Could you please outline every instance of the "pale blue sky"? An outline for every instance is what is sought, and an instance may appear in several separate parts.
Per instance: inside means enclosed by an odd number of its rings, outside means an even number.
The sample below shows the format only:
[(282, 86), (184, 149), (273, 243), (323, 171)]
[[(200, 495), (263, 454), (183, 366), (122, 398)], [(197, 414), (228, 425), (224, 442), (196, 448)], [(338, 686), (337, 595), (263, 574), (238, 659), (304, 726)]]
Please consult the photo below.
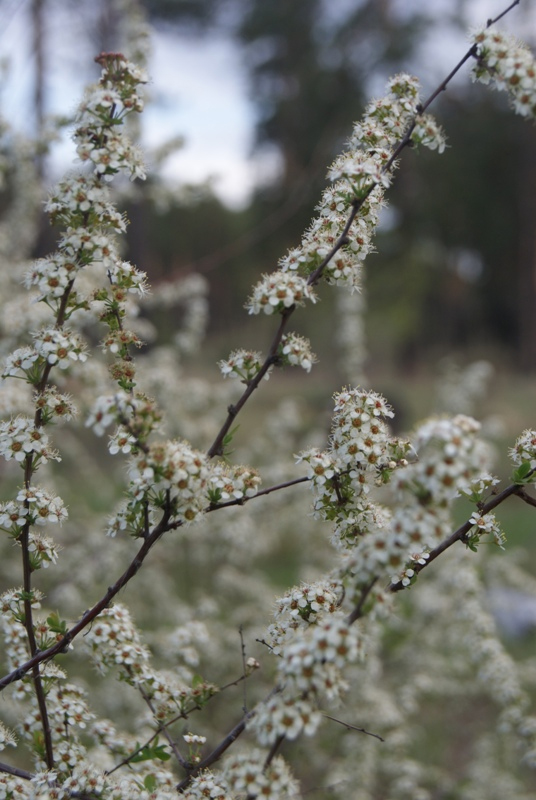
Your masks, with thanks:
[[(221, 36), (180, 38), (170, 33), (159, 32), (154, 35), (152, 60), (149, 69), (151, 81), (148, 91), (149, 102), (143, 116), (143, 140), (150, 148), (178, 135), (185, 136), (186, 146), (170, 159), (166, 167), (168, 174), (178, 181), (198, 182), (213, 176), (215, 191), (227, 202), (235, 206), (245, 202), (253, 185), (278, 167), (276, 160), (269, 157), (251, 159), (254, 113), (248, 99), (246, 77), (241, 66), (240, 53), (229, 40)], [(68, 113), (74, 109), (85, 84), (91, 77), (93, 53), (92, 44), (83, 36), (91, 0), (81, 0), (77, 13), (66, 15), (60, 0), (48, 0), (55, 12), (46, 19), (45, 28), (49, 69), (47, 81), (47, 109), (54, 113)], [(33, 53), (29, 15), (30, 0), (0, 0), (0, 58), (5, 67), (4, 78), (0, 86), (0, 106), (2, 113), (17, 130), (31, 130), (32, 108)], [(422, 48), (419, 71), (426, 89), (431, 88), (450, 68), (467, 47), (463, 33), (436, 30)], [(498, 13), (508, 4), (503, 0), (469, 0), (468, 9), (473, 24), (484, 22), (488, 16)], [(508, 24), (534, 35), (534, 10), (536, 0), (523, 0), (522, 7), (509, 14)], [(55, 150), (53, 163), (62, 171), (70, 162), (72, 149), (65, 143)], [(453, 0), (428, 0), (426, 8), (439, 12), (454, 5)], [(404, 13), (423, 0), (393, 0)], [(360, 0), (343, 0), (346, 5)], [(466, 73), (459, 80), (468, 81)]]

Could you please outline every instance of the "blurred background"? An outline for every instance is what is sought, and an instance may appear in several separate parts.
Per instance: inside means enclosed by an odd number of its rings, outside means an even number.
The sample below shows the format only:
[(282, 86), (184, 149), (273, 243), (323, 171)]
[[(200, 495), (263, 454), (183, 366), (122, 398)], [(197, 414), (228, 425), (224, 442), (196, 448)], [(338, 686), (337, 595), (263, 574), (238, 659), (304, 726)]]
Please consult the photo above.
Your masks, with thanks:
[[(152, 284), (198, 271), (210, 279), (210, 339), (219, 358), (233, 346), (266, 346), (263, 324), (250, 326), (242, 305), (261, 272), (275, 270), (278, 258), (299, 242), (325, 184), (326, 167), (339, 152), (369, 96), (382, 94), (386, 78), (398, 71), (410, 71), (420, 77), (426, 97), (467, 49), (467, 29), (501, 12), (507, 4), (493, 0), (431, 0), (425, 4), (403, 0), (149, 0), (137, 3), (127, 0), (2, 0), (0, 42), (3, 76), (0, 98), (4, 118), (29, 137), (44, 133), (51, 117), (70, 119), (82, 87), (99, 74), (92, 56), (103, 50), (124, 49), (130, 58), (146, 58), (150, 81), (140, 135), (147, 153), (151, 191), (139, 190), (125, 199), (130, 219), (128, 259), (147, 272)], [(405, 151), (378, 234), (377, 251), (367, 261), (365, 278), (367, 373), (384, 370), (415, 377), (452, 353), (461, 363), (484, 356), (503, 369), (532, 373), (536, 367), (536, 146), (534, 126), (511, 114), (505, 97), (472, 84), (466, 66), (432, 108), (445, 130), (449, 146), (444, 154)], [(321, 305), (302, 323), (320, 357), (333, 355), (333, 297), (324, 291)], [(46, 188), (73, 162), (68, 127), (40, 158), (39, 170)], [(503, 22), (530, 42), (536, 35), (536, 3), (525, 0)], [(49, 251), (53, 237), (45, 219), (33, 256)], [(237, 341), (237, 330), (245, 328), (252, 342)], [(140, 32), (145, 21), (151, 30), (148, 41)]]

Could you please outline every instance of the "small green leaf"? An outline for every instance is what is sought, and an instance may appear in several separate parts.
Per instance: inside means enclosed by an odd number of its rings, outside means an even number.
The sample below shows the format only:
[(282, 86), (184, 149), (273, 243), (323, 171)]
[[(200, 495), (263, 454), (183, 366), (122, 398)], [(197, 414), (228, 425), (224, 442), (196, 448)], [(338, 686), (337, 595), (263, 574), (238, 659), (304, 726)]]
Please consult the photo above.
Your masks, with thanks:
[[(529, 475), (532, 471), (531, 464), (529, 461), (523, 461), (519, 467), (513, 472), (512, 479), (514, 483), (518, 484), (522, 484), (526, 483), (529, 479)], [(533, 477), (530, 475), (530, 479)]]
[(153, 744), (144, 746), (142, 749), (129, 759), (130, 763), (137, 763), (150, 760), (157, 760), (164, 761), (169, 760), (171, 756), (166, 750), (166, 745), (158, 745), (158, 737)]
[(61, 619), (57, 612), (52, 612), (47, 618), (47, 623), (51, 631), (55, 633), (66, 634), (68, 629), (66, 621)]
[(147, 774), (144, 779), (144, 786), (147, 791), (151, 792), (155, 791), (157, 786), (157, 782), (156, 778), (154, 774)]

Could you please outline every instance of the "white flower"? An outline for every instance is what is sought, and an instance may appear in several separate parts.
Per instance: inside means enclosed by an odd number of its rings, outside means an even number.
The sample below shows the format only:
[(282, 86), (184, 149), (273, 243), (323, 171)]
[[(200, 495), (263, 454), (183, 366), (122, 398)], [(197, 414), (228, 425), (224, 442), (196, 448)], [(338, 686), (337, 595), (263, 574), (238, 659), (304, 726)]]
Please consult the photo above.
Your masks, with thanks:
[(290, 272), (277, 271), (268, 275), (264, 275), (261, 281), (254, 287), (253, 292), (246, 305), (250, 314), (257, 314), (261, 311), (267, 314), (280, 313), (294, 305), (304, 305), (306, 299), (316, 303), (316, 295), (312, 287), (308, 285), (305, 279)]

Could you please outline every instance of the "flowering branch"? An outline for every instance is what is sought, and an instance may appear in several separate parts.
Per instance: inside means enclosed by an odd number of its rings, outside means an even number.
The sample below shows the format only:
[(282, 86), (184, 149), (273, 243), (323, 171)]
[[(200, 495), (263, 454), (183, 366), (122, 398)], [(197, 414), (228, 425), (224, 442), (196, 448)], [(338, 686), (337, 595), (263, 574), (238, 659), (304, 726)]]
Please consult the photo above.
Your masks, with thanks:
[[(431, 550), (424, 564), (415, 563), (414, 568), (415, 575), (419, 573), (433, 561), (453, 545), (456, 541), (463, 541), (475, 524), (474, 520), (470, 519), (463, 524), (440, 544), (435, 548)], [(480, 517), (483, 517), (504, 502), (508, 497), (518, 494), (523, 491), (522, 485), (513, 483), (482, 506), (479, 510)], [(398, 592), (408, 586), (399, 581), (390, 584), (388, 588), (392, 592)]]

